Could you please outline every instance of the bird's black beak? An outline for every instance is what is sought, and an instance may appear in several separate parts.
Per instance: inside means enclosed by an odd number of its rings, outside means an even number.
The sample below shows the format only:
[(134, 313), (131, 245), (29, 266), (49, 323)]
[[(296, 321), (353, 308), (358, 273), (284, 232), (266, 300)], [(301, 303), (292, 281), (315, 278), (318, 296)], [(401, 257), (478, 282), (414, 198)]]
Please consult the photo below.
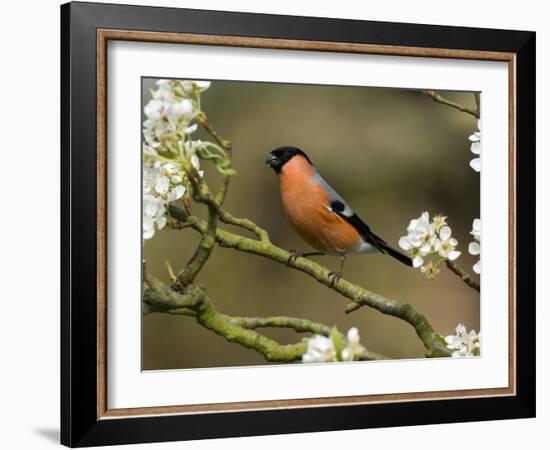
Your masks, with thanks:
[(270, 167), (276, 167), (279, 163), (279, 159), (274, 155), (270, 153), (267, 157), (266, 156), (265, 163)]

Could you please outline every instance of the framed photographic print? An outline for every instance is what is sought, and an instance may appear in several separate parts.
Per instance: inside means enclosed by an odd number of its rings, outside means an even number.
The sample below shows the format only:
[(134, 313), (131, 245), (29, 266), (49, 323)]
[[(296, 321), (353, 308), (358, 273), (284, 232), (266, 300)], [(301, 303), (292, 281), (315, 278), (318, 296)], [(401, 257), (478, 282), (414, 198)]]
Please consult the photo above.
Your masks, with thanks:
[(62, 443), (69, 447), (530, 417), (535, 415), (535, 33), (529, 32), (85, 3), (62, 5), (62, 318)]

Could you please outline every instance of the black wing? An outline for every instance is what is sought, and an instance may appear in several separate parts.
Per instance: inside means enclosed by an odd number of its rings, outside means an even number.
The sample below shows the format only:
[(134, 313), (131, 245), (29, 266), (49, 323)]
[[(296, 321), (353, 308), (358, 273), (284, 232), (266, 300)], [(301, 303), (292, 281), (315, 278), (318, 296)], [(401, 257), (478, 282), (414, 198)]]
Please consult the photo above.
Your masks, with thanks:
[(390, 255), (406, 265), (412, 266), (412, 259), (393, 248), (381, 238), (372, 232), (366, 223), (355, 213), (348, 215), (345, 214), (346, 205), (341, 200), (333, 200), (330, 205), (332, 211), (347, 222), (354, 227), (363, 239), (363, 240), (372, 245), (382, 253)]

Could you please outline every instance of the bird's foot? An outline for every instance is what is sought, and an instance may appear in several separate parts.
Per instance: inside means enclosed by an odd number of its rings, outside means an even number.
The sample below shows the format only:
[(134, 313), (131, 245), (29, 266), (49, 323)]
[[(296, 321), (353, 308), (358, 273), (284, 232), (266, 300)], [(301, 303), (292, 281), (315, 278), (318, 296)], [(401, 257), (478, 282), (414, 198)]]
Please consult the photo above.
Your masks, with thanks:
[(289, 249), (289, 256), (287, 260), (287, 266), (289, 266), (294, 263), (297, 258), (303, 255), (303, 253), (302, 252), (298, 252), (295, 250), (291, 249), (290, 251)]
[(343, 272), (341, 271), (337, 271), (339, 272), (331, 272), (329, 273), (330, 285), (332, 288), (343, 276)]
[(321, 252), (299, 252), (293, 249), (289, 250), (289, 256), (287, 260), (287, 265), (290, 265), (295, 262), (295, 260), (299, 257), (320, 256), (324, 256), (325, 254)]

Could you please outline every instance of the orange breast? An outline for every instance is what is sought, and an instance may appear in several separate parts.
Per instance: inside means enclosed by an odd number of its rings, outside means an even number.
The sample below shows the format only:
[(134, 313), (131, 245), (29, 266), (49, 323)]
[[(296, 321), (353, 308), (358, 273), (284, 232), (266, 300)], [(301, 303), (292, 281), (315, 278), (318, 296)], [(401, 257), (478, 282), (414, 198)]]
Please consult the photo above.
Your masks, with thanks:
[(313, 169), (303, 157), (297, 155), (285, 164), (279, 176), (280, 187), (283, 207), (294, 229), (309, 245), (321, 252), (332, 254), (346, 253), (354, 248), (360, 241), (360, 235), (349, 223), (330, 211), (329, 199), (325, 190), (315, 181)]

